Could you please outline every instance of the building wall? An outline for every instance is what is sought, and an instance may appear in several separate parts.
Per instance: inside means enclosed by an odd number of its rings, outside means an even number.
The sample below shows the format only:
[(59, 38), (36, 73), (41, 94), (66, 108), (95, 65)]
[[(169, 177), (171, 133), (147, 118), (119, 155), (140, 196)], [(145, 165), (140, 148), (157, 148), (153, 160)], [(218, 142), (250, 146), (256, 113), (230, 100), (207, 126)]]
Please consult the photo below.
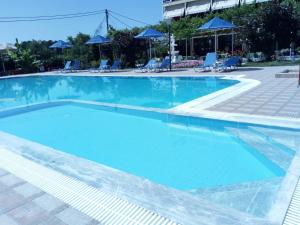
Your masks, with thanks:
[(166, 18), (172, 18), (181, 17), (185, 15), (191, 15), (203, 13), (210, 12), (210, 10), (214, 11), (234, 7), (239, 5), (240, 4), (250, 4), (264, 2), (269, 0), (163, 0), (163, 17)]

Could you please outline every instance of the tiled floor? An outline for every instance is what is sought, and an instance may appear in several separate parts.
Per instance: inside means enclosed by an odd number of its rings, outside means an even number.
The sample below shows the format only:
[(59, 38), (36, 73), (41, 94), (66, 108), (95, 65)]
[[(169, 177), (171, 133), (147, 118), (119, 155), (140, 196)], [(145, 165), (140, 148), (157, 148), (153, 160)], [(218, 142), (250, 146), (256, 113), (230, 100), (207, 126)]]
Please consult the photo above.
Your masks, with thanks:
[(55, 198), (45, 193), (37, 188), (13, 175), (5, 171), (0, 169), (0, 225), (100, 225), (99, 222), (92, 219)]
[[(209, 110), (231, 112), (238, 113), (262, 115), (273, 116), (287, 117), (294, 118), (300, 118), (300, 89), (297, 85), (298, 80), (295, 78), (275, 78), (275, 74), (283, 70), (283, 68), (279, 67), (273, 68), (266, 68), (255, 71), (245, 71), (245, 74), (247, 74), (246, 78), (255, 79), (261, 81), (261, 85), (242, 94), (234, 98), (230, 99), (215, 106), (210, 108)], [(235, 72), (235, 74), (239, 72)]]

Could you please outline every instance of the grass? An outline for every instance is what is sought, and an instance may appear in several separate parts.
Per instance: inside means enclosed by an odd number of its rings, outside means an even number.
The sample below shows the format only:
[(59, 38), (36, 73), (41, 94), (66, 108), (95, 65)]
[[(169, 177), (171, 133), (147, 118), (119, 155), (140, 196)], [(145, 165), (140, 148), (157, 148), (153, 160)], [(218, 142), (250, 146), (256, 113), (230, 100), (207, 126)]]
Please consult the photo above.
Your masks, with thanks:
[(292, 62), (294, 61), (274, 61), (258, 62), (249, 62), (242, 65), (244, 67), (259, 67), (276, 66), (287, 66), (300, 65), (300, 60), (295, 60), (297, 61)]

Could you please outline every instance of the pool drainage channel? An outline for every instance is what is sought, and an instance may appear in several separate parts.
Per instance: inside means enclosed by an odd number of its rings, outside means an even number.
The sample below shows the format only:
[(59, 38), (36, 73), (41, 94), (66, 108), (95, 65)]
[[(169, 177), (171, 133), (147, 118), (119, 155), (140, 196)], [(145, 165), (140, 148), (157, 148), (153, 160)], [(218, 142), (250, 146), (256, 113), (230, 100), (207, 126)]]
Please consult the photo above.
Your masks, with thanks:
[(9, 150), (0, 147), (0, 167), (39, 188), (45, 192), (55, 197), (83, 213), (105, 225), (129, 224), (136, 225), (179, 225), (179, 224), (156, 213), (121, 199), (111, 194), (92, 187), (78, 180), (74, 179), (41, 165), (27, 159)]
[(294, 193), (290, 204), (284, 220), (283, 225), (299, 225), (300, 223), (300, 180), (299, 180)]

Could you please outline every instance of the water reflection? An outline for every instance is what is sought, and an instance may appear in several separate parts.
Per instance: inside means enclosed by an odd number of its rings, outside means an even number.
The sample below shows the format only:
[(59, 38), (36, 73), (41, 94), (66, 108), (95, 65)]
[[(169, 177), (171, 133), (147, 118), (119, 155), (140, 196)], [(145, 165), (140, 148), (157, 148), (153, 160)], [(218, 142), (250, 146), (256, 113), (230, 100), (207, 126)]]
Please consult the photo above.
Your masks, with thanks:
[(75, 99), (102, 102), (124, 104), (138, 106), (160, 108), (170, 108), (194, 99), (211, 93), (238, 83), (238, 81), (226, 80), (214, 77), (188, 78), (189, 77), (177, 78), (164, 78), (154, 77), (148, 78), (142, 77), (138, 78), (128, 77), (95, 77), (73, 76), (38, 76), (33, 77), (24, 77), (4, 79), (0, 79), (0, 107), (4, 108), (63, 99)]

